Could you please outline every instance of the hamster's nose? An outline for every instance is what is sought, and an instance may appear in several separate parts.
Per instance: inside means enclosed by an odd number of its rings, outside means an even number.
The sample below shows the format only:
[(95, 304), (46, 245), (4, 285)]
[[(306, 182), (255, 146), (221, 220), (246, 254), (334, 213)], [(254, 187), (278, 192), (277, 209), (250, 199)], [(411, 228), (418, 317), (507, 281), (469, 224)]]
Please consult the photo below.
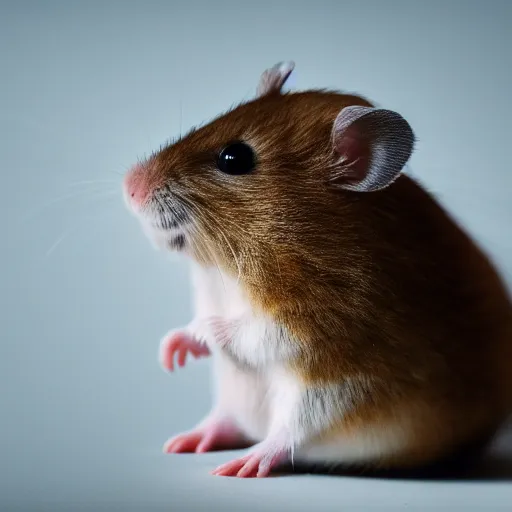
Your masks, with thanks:
[(127, 174), (124, 179), (124, 189), (127, 200), (134, 206), (141, 206), (149, 196), (150, 192), (143, 169), (139, 166), (134, 166)]

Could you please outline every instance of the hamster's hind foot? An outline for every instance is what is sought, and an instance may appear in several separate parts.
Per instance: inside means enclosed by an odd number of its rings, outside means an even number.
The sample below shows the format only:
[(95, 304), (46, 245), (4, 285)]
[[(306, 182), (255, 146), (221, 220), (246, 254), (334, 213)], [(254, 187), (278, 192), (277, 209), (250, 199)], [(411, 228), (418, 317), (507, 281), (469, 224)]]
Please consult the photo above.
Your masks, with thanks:
[(229, 476), (243, 478), (249, 478), (254, 477), (261, 478), (268, 477), (272, 471), (289, 460), (290, 452), (289, 447), (285, 447), (278, 443), (268, 440), (266, 440), (256, 445), (246, 456), (231, 461), (216, 468), (211, 474), (218, 476)]
[(248, 446), (250, 444), (239, 429), (232, 420), (225, 418), (221, 419), (215, 418), (207, 418), (203, 423), (194, 429), (171, 438), (166, 442), (163, 449), (165, 453), (203, 453), (215, 450), (228, 449), (237, 449)]

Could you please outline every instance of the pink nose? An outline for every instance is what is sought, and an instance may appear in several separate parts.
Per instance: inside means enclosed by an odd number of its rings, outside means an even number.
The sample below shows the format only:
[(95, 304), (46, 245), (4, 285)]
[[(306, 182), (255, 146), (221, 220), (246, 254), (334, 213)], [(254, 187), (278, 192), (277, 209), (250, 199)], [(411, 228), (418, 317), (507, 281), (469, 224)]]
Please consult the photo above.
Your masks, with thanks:
[(137, 165), (128, 172), (124, 179), (124, 186), (127, 197), (131, 203), (137, 206), (141, 206), (146, 201), (150, 194), (150, 189), (146, 173), (141, 165)]

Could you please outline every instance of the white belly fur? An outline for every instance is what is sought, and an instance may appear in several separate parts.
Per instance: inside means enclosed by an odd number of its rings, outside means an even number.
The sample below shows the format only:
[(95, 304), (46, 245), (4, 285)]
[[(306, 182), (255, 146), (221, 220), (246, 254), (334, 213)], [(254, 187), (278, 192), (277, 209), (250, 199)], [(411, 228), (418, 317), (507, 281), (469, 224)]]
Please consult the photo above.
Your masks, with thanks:
[[(270, 374), (258, 374), (239, 368), (227, 357), (219, 351), (214, 342), (210, 341), (213, 359), (214, 408), (230, 415), (237, 423), (246, 436), (257, 442), (262, 441), (267, 436), (272, 418), (284, 414), (300, 389), (284, 374), (277, 372)], [(376, 425), (362, 430), (349, 438), (342, 434), (331, 437), (329, 441), (319, 442), (306, 446), (295, 452), (294, 457), (295, 461), (318, 462), (326, 463), (331, 462), (355, 463), (373, 461), (401, 451), (407, 443), (407, 432), (397, 424), (393, 425)], [(192, 276), (195, 293), (195, 317), (201, 319), (216, 316), (233, 318), (250, 311), (251, 307), (241, 289), (234, 280), (223, 274), (216, 268), (206, 269), (193, 265)]]
[[(213, 356), (213, 372), (215, 400), (214, 408), (218, 408), (232, 416), (246, 435), (255, 441), (260, 441), (264, 439), (268, 430), (269, 420), (269, 378), (265, 375), (253, 373), (240, 369), (227, 357), (218, 351), (214, 344), (211, 348)], [(204, 319), (211, 316), (232, 317), (240, 316), (250, 310), (250, 305), (236, 281), (222, 273), (215, 267), (205, 269), (193, 264), (192, 271), (192, 278), (195, 295), (195, 318)]]

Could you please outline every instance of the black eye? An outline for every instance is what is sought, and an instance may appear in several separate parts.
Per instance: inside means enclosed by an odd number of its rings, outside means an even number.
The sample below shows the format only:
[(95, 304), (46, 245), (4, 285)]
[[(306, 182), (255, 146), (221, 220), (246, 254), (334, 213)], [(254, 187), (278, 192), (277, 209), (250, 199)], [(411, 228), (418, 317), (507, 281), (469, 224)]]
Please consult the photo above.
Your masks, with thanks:
[(217, 163), (219, 170), (230, 175), (241, 175), (250, 173), (254, 169), (256, 164), (254, 152), (250, 146), (242, 142), (233, 142), (224, 148), (219, 155)]

